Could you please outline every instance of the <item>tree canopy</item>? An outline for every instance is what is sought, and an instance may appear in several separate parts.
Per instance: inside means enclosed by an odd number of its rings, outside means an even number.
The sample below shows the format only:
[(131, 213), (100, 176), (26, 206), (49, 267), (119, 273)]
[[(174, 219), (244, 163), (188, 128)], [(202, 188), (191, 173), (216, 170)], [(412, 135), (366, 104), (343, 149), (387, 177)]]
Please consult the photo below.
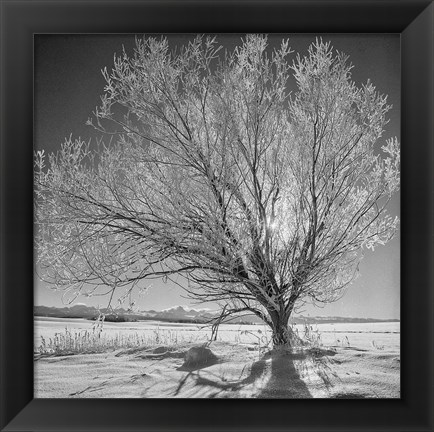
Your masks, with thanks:
[[(397, 230), (398, 220), (387, 213), (387, 204), (399, 187), (399, 144), (396, 138), (386, 139), (378, 150), (391, 106), (370, 81), (360, 86), (352, 81), (349, 58), (319, 39), (311, 45), (306, 56), (298, 55), (290, 64), (291, 50), (286, 40), (275, 50), (268, 49), (266, 35), (247, 35), (233, 52), (224, 52), (215, 38), (200, 36), (177, 52), (170, 51), (167, 39), (137, 38), (134, 54), (115, 57), (113, 69), (102, 71), (106, 82), (101, 103), (88, 123), (108, 137), (96, 150), (80, 139), (66, 138), (59, 152), (46, 156), (42, 150), (35, 154), (35, 193), (38, 256), (43, 278), (78, 295), (112, 294), (123, 288), (124, 298), (130, 298), (136, 285), (145, 288), (149, 279), (182, 274), (184, 288), (193, 299), (220, 303), (226, 316), (244, 312), (255, 313), (273, 328), (276, 343), (285, 342), (284, 329), (294, 308), (306, 301), (335, 302), (356, 276), (363, 249), (385, 244)], [(296, 92), (289, 93), (289, 81), (295, 80)]]

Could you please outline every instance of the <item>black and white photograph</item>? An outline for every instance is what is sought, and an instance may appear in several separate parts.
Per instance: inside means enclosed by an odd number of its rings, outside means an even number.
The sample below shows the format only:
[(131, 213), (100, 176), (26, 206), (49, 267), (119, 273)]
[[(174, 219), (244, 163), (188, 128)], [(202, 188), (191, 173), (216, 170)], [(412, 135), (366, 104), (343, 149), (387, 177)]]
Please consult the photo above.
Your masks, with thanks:
[(107, 34), (52, 34), (34, 34), (34, 143), (33, 166), (34, 228), (34, 398), (39, 399), (92, 398), (401, 399), (401, 294), (400, 259), (401, 39), (399, 33)]

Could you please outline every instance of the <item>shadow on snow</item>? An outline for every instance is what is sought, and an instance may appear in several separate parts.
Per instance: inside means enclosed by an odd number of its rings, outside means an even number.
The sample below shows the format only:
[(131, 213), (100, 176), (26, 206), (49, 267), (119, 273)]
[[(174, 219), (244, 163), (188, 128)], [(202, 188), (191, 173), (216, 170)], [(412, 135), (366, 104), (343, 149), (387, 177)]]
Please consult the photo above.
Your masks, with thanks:
[[(206, 377), (201, 374), (201, 368), (188, 369), (184, 367), (178, 368), (178, 370), (189, 370), (189, 373), (181, 379), (178, 386), (173, 395), (177, 396), (190, 378), (195, 380), (195, 386), (205, 386), (214, 388), (218, 390), (209, 397), (231, 397), (230, 392), (237, 392), (247, 386), (258, 382), (259, 393), (254, 397), (261, 398), (296, 398), (303, 399), (312, 397), (305, 382), (301, 379), (294, 362), (295, 359), (303, 360), (307, 355), (303, 353), (291, 353), (283, 350), (268, 352), (259, 360), (253, 363), (250, 369), (249, 375), (243, 379), (235, 381), (226, 381), (216, 374), (208, 373)], [(267, 370), (270, 375), (266, 383), (261, 386), (260, 382)]]

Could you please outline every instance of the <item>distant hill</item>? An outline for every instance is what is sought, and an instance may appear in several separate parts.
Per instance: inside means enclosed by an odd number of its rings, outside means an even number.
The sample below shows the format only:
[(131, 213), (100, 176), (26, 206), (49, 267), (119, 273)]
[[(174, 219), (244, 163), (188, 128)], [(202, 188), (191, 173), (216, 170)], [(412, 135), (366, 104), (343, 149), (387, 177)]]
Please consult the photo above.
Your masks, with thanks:
[(59, 318), (75, 318), (96, 319), (100, 314), (100, 312), (106, 314), (106, 321), (136, 321), (144, 318), (141, 314), (131, 313), (124, 309), (123, 308), (117, 309), (115, 313), (105, 308), (98, 310), (97, 308), (84, 305), (73, 305), (75, 306), (61, 308), (42, 306), (34, 306), (34, 316), (54, 317)]
[[(218, 315), (218, 311), (213, 311), (206, 309), (195, 309), (183, 306), (177, 306), (159, 311), (141, 311), (133, 312), (120, 308), (113, 311), (104, 308), (99, 311), (106, 314), (106, 321), (133, 321), (152, 320), (174, 322), (199, 323), (204, 323)], [(34, 306), (34, 316), (64, 318), (75, 318), (96, 319), (100, 313), (97, 308), (80, 304), (69, 307), (60, 308), (43, 306)], [(296, 316), (290, 319), (292, 324), (302, 324), (307, 323), (311, 324), (332, 323), (358, 323), (381, 322), (389, 322), (400, 321), (392, 319), (386, 320), (367, 318), (337, 317), (314, 317)], [(261, 324), (262, 322), (256, 315), (247, 315), (245, 316), (237, 317), (229, 322), (236, 324), (244, 323), (253, 324)]]
[(314, 324), (337, 323), (362, 323), (385, 322), (399, 322), (399, 319), (384, 319), (368, 318), (346, 317), (339, 317), (335, 316), (323, 317), (318, 316), (314, 317), (297, 316), (292, 318), (291, 322), (295, 324), (302, 324), (307, 323)]

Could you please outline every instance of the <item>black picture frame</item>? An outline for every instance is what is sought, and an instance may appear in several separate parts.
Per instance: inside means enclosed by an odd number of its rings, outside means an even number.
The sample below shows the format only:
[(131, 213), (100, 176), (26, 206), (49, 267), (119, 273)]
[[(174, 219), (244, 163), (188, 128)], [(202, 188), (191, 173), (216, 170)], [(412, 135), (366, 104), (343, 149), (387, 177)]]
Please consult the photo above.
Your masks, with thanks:
[[(129, 1), (97, 0), (83, 1), (30, 1), (0, 0), (1, 10), (1, 251), (0, 270), (1, 284), (0, 315), (1, 326), (0, 407), (0, 429), (6, 431), (98, 430), (105, 431), (163, 430), (168, 431), (274, 431), (389, 430), (426, 431), (433, 430), (433, 218), (433, 28), (434, 6), (430, 1), (271, 1)], [(140, 33), (170, 33), (243, 33), (250, 32), (273, 33), (400, 33), (402, 52), (402, 141), (401, 294), (401, 400), (219, 400), (117, 399), (103, 400), (33, 399), (33, 134), (33, 33)]]

